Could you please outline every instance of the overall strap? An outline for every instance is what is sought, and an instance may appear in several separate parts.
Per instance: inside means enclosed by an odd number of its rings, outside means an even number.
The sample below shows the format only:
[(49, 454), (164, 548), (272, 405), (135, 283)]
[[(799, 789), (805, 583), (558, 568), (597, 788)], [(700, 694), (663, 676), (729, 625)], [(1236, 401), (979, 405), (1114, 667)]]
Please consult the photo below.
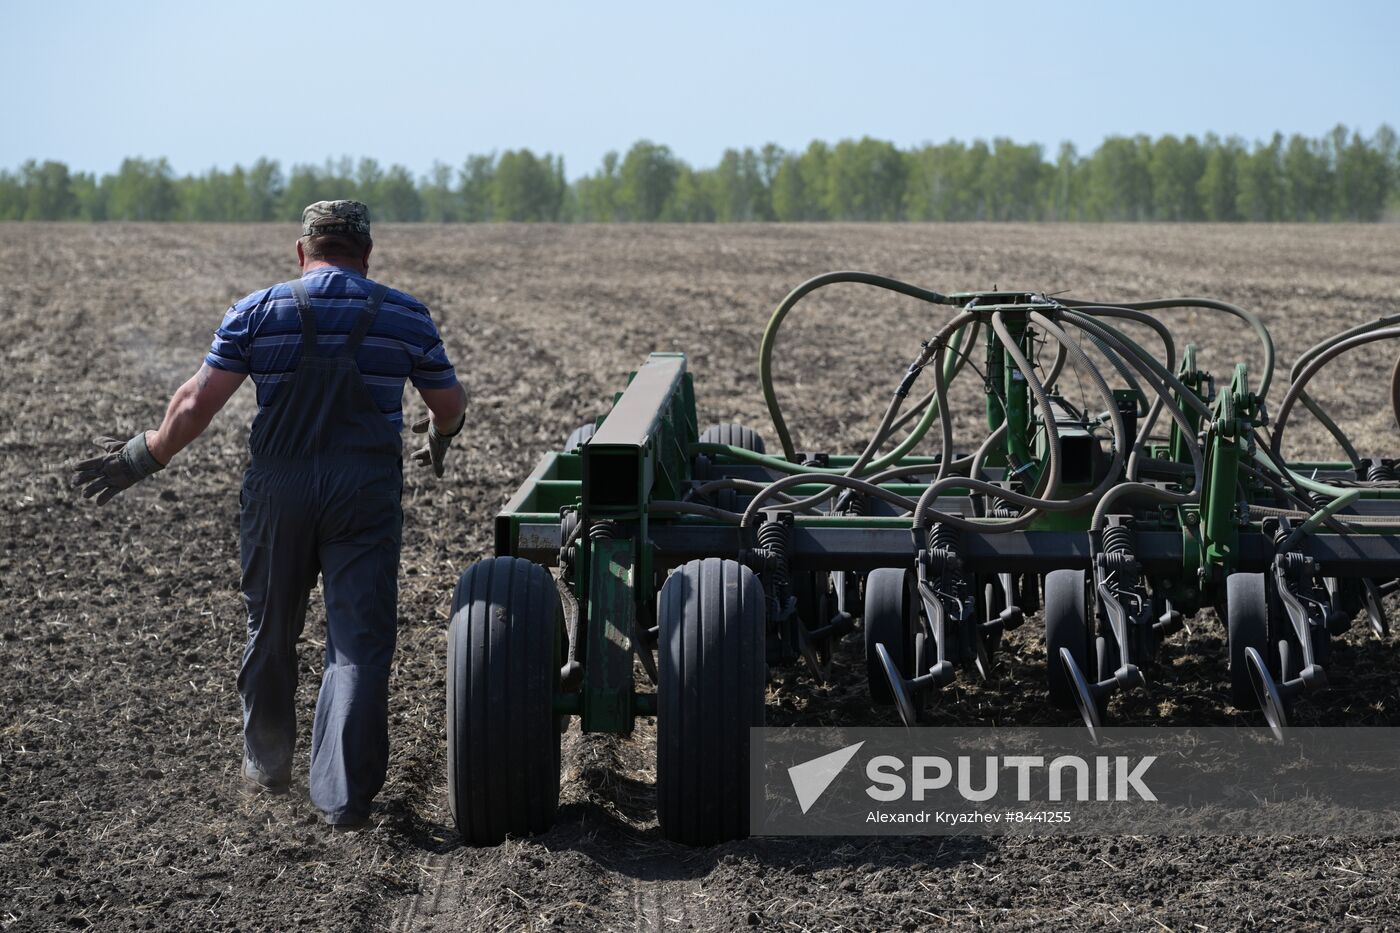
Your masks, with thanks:
[(353, 357), (363, 339), (367, 333), (388, 291), (388, 286), (381, 284), (376, 284), (366, 302), (365, 306), (348, 337), (342, 352), (342, 356)]
[(289, 283), (296, 302), (302, 329), (302, 356), (317, 356), (317, 333), (315, 323), (314, 314), (306, 288), (302, 280), (298, 279)]

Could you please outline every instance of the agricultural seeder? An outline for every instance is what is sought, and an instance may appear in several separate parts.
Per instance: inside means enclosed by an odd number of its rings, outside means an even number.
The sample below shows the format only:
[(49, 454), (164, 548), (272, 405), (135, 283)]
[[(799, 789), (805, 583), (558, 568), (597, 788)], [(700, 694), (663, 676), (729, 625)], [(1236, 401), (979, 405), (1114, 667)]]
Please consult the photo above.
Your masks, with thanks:
[[(1258, 710), (1280, 736), (1299, 695), (1325, 685), (1330, 641), (1363, 614), (1378, 637), (1388, 634), (1381, 601), (1400, 577), (1400, 487), (1395, 460), (1364, 457), (1305, 388), (1321, 367), (1354, 347), (1400, 335), (1400, 317), (1363, 325), (1317, 344), (1295, 363), (1286, 391), (1274, 393), (1274, 347), (1258, 316), (1224, 302), (1193, 298), (1110, 304), (1006, 290), (943, 295), (877, 275), (841, 271), (806, 281), (778, 305), (760, 344), (760, 378), (780, 450), (772, 452), (752, 428), (728, 423), (699, 430), (692, 382), (683, 354), (652, 353), (602, 418), (575, 431), (560, 451), (548, 453), (495, 519), (495, 556), (465, 570), (454, 593), (447, 673), (450, 804), (464, 840), (479, 845), (548, 828), (559, 806), (561, 734), (574, 716), (584, 732), (630, 733), (637, 716), (657, 717), (657, 812), (664, 837), (700, 845), (747, 833), (750, 727), (763, 724), (768, 672), (792, 664), (826, 675), (837, 639), (861, 629), (870, 697), (912, 726), (955, 677), (988, 675), (1003, 634), (1041, 611), (1047, 656), (1043, 685), (1051, 704), (1077, 712), (1091, 731), (1102, 726), (1113, 694), (1143, 689), (1164, 641), (1203, 607), (1219, 611), (1229, 634), (1221, 669), (1235, 707)], [(865, 449), (853, 454), (796, 450), (774, 391), (771, 363), (782, 322), (805, 295), (835, 283), (863, 283), (943, 307), (903, 373), (892, 373), (893, 397)], [(1256, 379), (1239, 363), (1220, 380), (1198, 369), (1193, 345), (1179, 348), (1155, 312), (1174, 307), (1220, 314), (1257, 334), (1263, 361)], [(955, 448), (948, 387), (971, 370), (985, 390), (987, 434), (975, 447)], [(1306, 464), (1285, 459), (1285, 427), (1302, 405), (1335, 436), (1347, 460)], [(1058, 388), (1069, 371), (1087, 384), (1092, 404), (1075, 404)], [(1400, 415), (1399, 366), (1391, 393)]]

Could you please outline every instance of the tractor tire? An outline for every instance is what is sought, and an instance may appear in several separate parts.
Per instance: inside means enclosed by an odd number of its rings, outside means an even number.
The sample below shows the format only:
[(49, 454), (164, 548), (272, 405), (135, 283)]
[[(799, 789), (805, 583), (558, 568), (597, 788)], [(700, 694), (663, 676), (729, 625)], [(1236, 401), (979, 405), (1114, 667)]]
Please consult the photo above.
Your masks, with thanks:
[(564, 446), (564, 453), (574, 453), (595, 434), (597, 428), (595, 423), (591, 422), (578, 426), (568, 437)]
[(698, 438), (699, 443), (718, 443), (741, 448), (762, 454), (766, 452), (764, 440), (756, 431), (743, 425), (735, 423), (722, 423), (708, 427)]
[(1226, 617), (1230, 688), (1233, 706), (1242, 710), (1255, 710), (1260, 706), (1245, 655), (1247, 648), (1255, 648), (1273, 667), (1272, 660), (1276, 652), (1269, 643), (1269, 603), (1266, 576), (1262, 573), (1234, 573), (1226, 578)]
[(662, 837), (686, 845), (709, 845), (749, 835), (750, 728), (764, 725), (766, 600), (762, 585), (752, 570), (732, 560), (709, 558), (689, 562), (667, 577), (658, 597), (659, 663), (657, 726), (657, 809)]
[(884, 706), (893, 705), (894, 697), (886, 673), (876, 651), (876, 644), (883, 644), (898, 670), (907, 678), (914, 676), (914, 628), (912, 624), (915, 596), (913, 592), (912, 571), (896, 568), (880, 568), (870, 572), (866, 580), (864, 606), (864, 642), (868, 687), (872, 703)]
[(464, 844), (493, 847), (508, 837), (547, 832), (555, 820), (559, 801), (561, 732), (553, 704), (562, 660), (563, 610), (554, 579), (546, 568), (519, 558), (501, 557), (476, 562), (461, 575), (454, 595), (448, 639), (447, 690), (448, 789), (450, 809)]
[(1092, 671), (1088, 661), (1095, 655), (1091, 650), (1093, 635), (1087, 612), (1086, 571), (1062, 569), (1053, 571), (1045, 577), (1044, 596), (1044, 612), (1047, 665), (1046, 673), (1050, 699), (1053, 705), (1062, 709), (1076, 709), (1075, 690), (1061, 660), (1060, 648), (1068, 648), (1081, 671)]

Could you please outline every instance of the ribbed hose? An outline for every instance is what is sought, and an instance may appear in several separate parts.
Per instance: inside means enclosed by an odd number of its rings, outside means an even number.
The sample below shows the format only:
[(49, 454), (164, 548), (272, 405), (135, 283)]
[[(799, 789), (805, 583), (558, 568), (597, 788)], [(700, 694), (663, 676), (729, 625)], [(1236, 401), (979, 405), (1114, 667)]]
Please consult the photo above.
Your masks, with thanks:
[[(1122, 353), (1125, 359), (1136, 363), (1141, 375), (1149, 384), (1173, 419), (1182, 427), (1192, 459), (1194, 478), (1193, 489), (1188, 493), (1176, 493), (1145, 484), (1132, 482), (1116, 486), (1102, 497), (1096, 506), (1091, 523), (1091, 531), (1099, 530), (1114, 504), (1129, 496), (1159, 502), (1181, 504), (1197, 501), (1203, 484), (1203, 458), (1184, 412), (1169, 398), (1168, 387), (1191, 399), (1197, 398), (1169, 372), (1163, 369), (1157, 361), (1141, 352), (1141, 348), (1131, 350), (1119, 342), (1118, 336), (1089, 316), (1067, 310), (1064, 319), (1107, 341)], [(1162, 380), (1163, 375), (1169, 376), (1169, 380)]]
[[(948, 380), (952, 381), (966, 364), (968, 357), (977, 340), (980, 330), (980, 321), (974, 320), (970, 327), (954, 334), (948, 352), (957, 354), (958, 360), (956, 367), (950, 375)], [(910, 421), (925, 413), (933, 402), (935, 397), (935, 391), (931, 389), (890, 425), (890, 433), (900, 430)]]
[[(882, 457), (872, 459), (884, 437), (889, 431), (892, 420), (904, 396), (897, 392), (872, 440), (850, 468), (840, 475), (857, 478), (866, 469), (880, 469), (900, 459), (911, 445), (918, 441), (926, 430), (930, 415), (945, 410), (946, 398), (936, 395), (936, 405), (929, 409), (920, 425), (896, 448)], [(947, 367), (940, 364), (947, 342), (964, 332), (964, 325), (976, 323), (975, 315), (965, 310), (952, 319), (926, 344), (921, 355), (910, 368), (901, 387), (901, 391), (907, 393), (907, 388), (930, 361), (934, 362), (933, 369), (935, 385), (947, 385)], [(826, 490), (795, 503), (794, 508), (812, 508), (831, 498), (839, 489), (830, 485)], [(939, 475), (943, 475), (943, 470), (950, 468), (949, 464), (941, 463)], [(952, 367), (954, 376), (959, 367)], [(940, 417), (941, 422), (949, 421)]]
[(771, 371), (773, 351), (778, 332), (786, 316), (803, 297), (820, 288), (837, 283), (857, 283), (884, 289), (935, 304), (947, 304), (946, 296), (889, 277), (858, 271), (839, 271), (817, 276), (799, 285), (785, 297), (775, 310), (765, 329), (760, 347), (759, 374), (766, 405), (785, 456), (789, 460), (795, 459), (796, 451), (776, 396)]
[[(1057, 500), (1060, 464), (1060, 440), (1051, 403), (1048, 394), (1006, 326), (1001, 312), (993, 312), (991, 319), (993, 329), (1015, 366), (1021, 371), (1042, 415), (1046, 435), (1047, 457), (1042, 496), (1030, 496), (979, 480), (954, 478), (937, 480), (921, 495), (914, 517), (915, 528), (928, 524), (929, 517), (958, 529), (1002, 533), (1023, 528), (1035, 519), (1040, 511), (1068, 511), (1083, 507), (1103, 496), (1116, 480), (1117, 472), (1122, 467), (1123, 426), (1109, 389), (1101, 374), (1084, 353), (1059, 327), (1038, 312), (1031, 312), (1030, 317), (1065, 348), (1076, 364), (1086, 370), (1104, 397), (1105, 406), (1115, 413), (1115, 455), (1113, 467), (1092, 491), (1068, 500)], [(940, 512), (932, 507), (942, 490), (959, 486), (988, 494), (1026, 509), (1019, 516), (1008, 520), (987, 519), (976, 521)], [(943, 432), (945, 449), (951, 442), (949, 425)]]
[[(690, 495), (704, 497), (716, 492), (730, 489), (747, 492), (761, 491), (769, 483), (759, 481), (730, 478), (709, 481), (691, 490)], [(789, 504), (797, 501), (788, 496), (781, 495), (776, 498)]]
[(813, 482), (821, 482), (852, 489), (892, 503), (906, 510), (912, 510), (916, 504), (913, 500), (866, 481), (846, 476), (834, 476), (827, 474), (801, 474), (782, 478), (770, 484), (761, 492), (754, 497), (746, 508), (739, 523), (744, 528), (750, 527), (765, 501), (773, 495), (793, 486)]
[[(1319, 354), (1348, 339), (1384, 328), (1400, 324), (1400, 315), (1392, 315), (1350, 328), (1320, 341), (1301, 354), (1290, 369), (1290, 382), (1294, 382), (1303, 368)], [(1360, 455), (1346, 434), (1316, 401), (1307, 392), (1301, 392), (1299, 400), (1336, 440), (1355, 468), (1360, 466)], [(1400, 360), (1397, 360), (1397, 368), (1392, 375), (1392, 407), (1400, 424), (1400, 398), (1396, 395), (1400, 385), (1396, 380), (1400, 375)]]
[(1327, 362), (1352, 349), (1373, 342), (1400, 337), (1400, 328), (1388, 328), (1361, 333), (1344, 340), (1332, 343), (1310, 359), (1289, 387), (1275, 417), (1270, 449), (1275, 460), (1285, 461), (1282, 452), (1282, 443), (1287, 423), (1292, 407), (1298, 400), (1310, 380)]
[[(1166, 363), (1164, 368), (1170, 372), (1175, 370), (1175, 345), (1169, 329), (1159, 320), (1151, 315), (1130, 309), (1105, 306), (1082, 306), (1074, 310), (1096, 317), (1113, 317), (1133, 321), (1153, 329), (1163, 344)], [(1141, 455), (1161, 413), (1165, 400), (1164, 396), (1158, 395), (1150, 406), (1138, 429), (1138, 438), (1128, 459), (1126, 479), (1137, 482)], [(1108, 329), (1120, 342), (1142, 358), (1148, 358), (1150, 354), (1122, 331), (1104, 322), (1100, 322), (1102, 326)]]
[(1263, 353), (1263, 361), (1257, 395), (1265, 397), (1271, 384), (1275, 365), (1275, 350), (1271, 335), (1261, 319), (1253, 313), (1239, 307), (1213, 299), (1190, 297), (1182, 297), (1138, 302), (1093, 302), (1064, 299), (1060, 302), (1068, 307), (1079, 308), (1090, 305), (1107, 306), (1121, 309), (1143, 311), (1183, 308), (1200, 308), (1224, 312), (1245, 321), (1259, 338)]
[(1390, 390), (1391, 396), (1392, 410), (1398, 427), (1400, 427), (1400, 357), (1398, 355), (1392, 371)]

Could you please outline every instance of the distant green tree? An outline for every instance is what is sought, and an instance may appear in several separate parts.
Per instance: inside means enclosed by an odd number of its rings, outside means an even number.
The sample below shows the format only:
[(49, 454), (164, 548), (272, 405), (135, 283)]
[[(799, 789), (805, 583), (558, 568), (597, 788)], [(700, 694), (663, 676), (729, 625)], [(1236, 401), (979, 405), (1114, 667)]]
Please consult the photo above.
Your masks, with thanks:
[(496, 159), (494, 154), (468, 156), (460, 172), (459, 199), (462, 220), (468, 222), (482, 222), (491, 220), (493, 213), (493, 198), (494, 178)]
[(765, 166), (761, 164), (758, 154), (749, 148), (742, 150), (726, 149), (714, 173), (716, 217), (721, 222), (748, 222), (773, 219), (772, 207)]
[(1004, 137), (993, 140), (993, 147), (983, 180), (984, 200), (987, 206), (988, 219), (999, 221), (1025, 221), (1042, 219), (1043, 192), (1049, 185), (1051, 174), (1044, 160), (1042, 148), (1038, 145), (1019, 145)]
[(1189, 135), (1182, 139), (1168, 133), (1153, 142), (1148, 164), (1152, 194), (1152, 218), (1161, 221), (1198, 221), (1203, 215), (1197, 189), (1205, 169), (1205, 156), (1197, 139)]
[(280, 206), (277, 215), (283, 220), (301, 221), (301, 211), (319, 200), (336, 200), (354, 197), (354, 184), (342, 172), (347, 168), (343, 166), (338, 168), (328, 161), (322, 168), (317, 165), (293, 165), (287, 179), (287, 186), (281, 191)]
[(905, 160), (907, 169), (904, 202), (904, 215), (911, 220), (948, 222), (971, 219), (982, 197), (982, 185), (967, 148), (963, 143), (951, 140), (939, 145), (927, 144), (906, 154)]
[(41, 163), (29, 160), (20, 168), (21, 181), (27, 196), (23, 219), (52, 221), (72, 219), (77, 213), (78, 206), (67, 164), (50, 160)]
[(365, 201), (370, 206), (372, 219), (388, 222), (415, 222), (423, 220), (423, 207), (422, 198), (412, 175), (404, 166), (395, 164), (379, 179), (372, 199)]
[(775, 171), (772, 184), (771, 201), (776, 219), (786, 221), (816, 221), (828, 218), (827, 201), (828, 178), (827, 165), (830, 149), (824, 142), (812, 141), (801, 155), (784, 155)]
[(1197, 188), (1205, 220), (1218, 222), (1238, 220), (1239, 186), (1238, 179), (1239, 163), (1245, 151), (1243, 144), (1233, 137), (1223, 142), (1212, 134), (1205, 139), (1205, 166)]
[(1240, 154), (1237, 170), (1238, 179), (1237, 214), (1242, 220), (1273, 222), (1282, 220), (1285, 215), (1285, 184), (1282, 160), (1283, 140), (1281, 134), (1276, 133), (1268, 145), (1256, 144), (1252, 152)]
[(449, 223), (461, 220), (462, 213), (459, 192), (453, 188), (453, 171), (451, 166), (436, 160), (422, 182), (421, 189), (425, 220), (434, 223)]
[[(72, 175), (72, 185), (77, 207), (77, 218), (87, 221), (104, 221), (107, 217), (106, 199), (111, 190), (102, 186), (94, 173), (80, 173)], [(0, 217), (3, 217), (3, 209), (0, 209)]]
[(108, 219), (132, 221), (165, 221), (174, 219), (179, 203), (172, 171), (166, 158), (150, 160), (139, 158), (124, 159), (112, 182), (107, 207)]
[(714, 222), (716, 218), (714, 191), (714, 172), (694, 171), (689, 165), (681, 164), (669, 199), (662, 213), (661, 220), (677, 222)]
[(562, 158), (557, 163), (552, 155), (537, 157), (528, 148), (504, 152), (496, 162), (492, 192), (492, 219), (500, 221), (555, 221), (559, 219), (564, 199), (564, 183), (562, 173)]
[(279, 162), (260, 157), (249, 169), (244, 177), (247, 191), (246, 202), (246, 215), (243, 219), (255, 222), (265, 222), (274, 220), (277, 215), (277, 208), (283, 192), (283, 177)]
[(624, 158), (618, 173), (617, 202), (622, 219), (647, 222), (659, 219), (671, 195), (681, 166), (668, 147), (642, 140), (632, 146)]
[(1352, 132), (1350, 139), (1343, 144), (1334, 143), (1336, 161), (1337, 213), (1342, 220), (1372, 222), (1380, 219), (1387, 201), (1393, 179), (1393, 169), (1379, 150), (1367, 144), (1359, 132)]
[(28, 197), (23, 182), (14, 174), (5, 170), (0, 170), (0, 221), (16, 221), (23, 220), (27, 209)]
[(828, 165), (829, 187), (827, 193), (828, 208), (834, 219), (862, 221), (901, 220), (907, 169), (902, 154), (889, 142), (865, 137), (860, 140), (841, 140), (832, 150)]
[(621, 219), (618, 206), (619, 172), (619, 154), (613, 150), (604, 155), (599, 171), (590, 176), (586, 176), (577, 182), (578, 219), (587, 222), (609, 222)]
[(1082, 219), (1082, 207), (1085, 170), (1074, 145), (1064, 141), (1060, 146), (1048, 185), (1047, 204), (1047, 215), (1050, 220), (1065, 221)]
[(1114, 136), (1106, 139), (1089, 158), (1086, 195), (1088, 215), (1096, 219), (1111, 221), (1135, 221), (1149, 219), (1153, 212), (1152, 181), (1150, 166), (1151, 147), (1148, 138)]
[(1317, 221), (1330, 219), (1332, 212), (1333, 171), (1322, 142), (1294, 134), (1289, 140), (1282, 154), (1282, 170), (1284, 185), (1284, 217), (1292, 221)]
[(230, 174), (213, 167), (204, 175), (179, 179), (176, 183), (180, 201), (179, 217), (184, 220), (203, 221), (237, 221), (245, 219), (247, 212), (246, 196), (247, 190), (241, 167), (236, 166)]

